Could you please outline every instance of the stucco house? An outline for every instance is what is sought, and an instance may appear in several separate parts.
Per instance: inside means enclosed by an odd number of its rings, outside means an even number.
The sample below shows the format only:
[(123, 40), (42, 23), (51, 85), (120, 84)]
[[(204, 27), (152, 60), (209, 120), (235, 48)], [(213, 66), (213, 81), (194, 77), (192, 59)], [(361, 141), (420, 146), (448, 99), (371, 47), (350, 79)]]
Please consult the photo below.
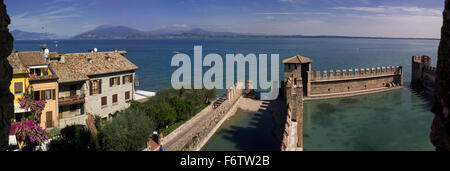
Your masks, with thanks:
[(128, 108), (130, 104), (128, 102), (133, 99), (134, 90), (134, 83), (135, 71), (139, 68), (123, 56), (127, 52), (117, 51), (105, 52), (71, 53), (58, 55), (51, 58), (51, 66), (58, 76), (59, 88), (59, 111), (60, 127), (85, 121), (86, 114), (90, 114), (106, 118), (111, 116), (116, 112)]
[(9, 56), (9, 62), (14, 64), (13, 68), (17, 69), (16, 76), (12, 81), (14, 88), (11, 90), (15, 96), (15, 106), (16, 120), (20, 120), (23, 118), (27, 117), (27, 112), (20, 108), (17, 101), (18, 98), (23, 97), (23, 94), (27, 88), (33, 95), (36, 100), (46, 101), (45, 107), (40, 118), (40, 126), (45, 129), (49, 129), (57, 127), (57, 118), (56, 114), (58, 113), (58, 85), (57, 81), (58, 77), (49, 65), (49, 61), (48, 59), (49, 53), (45, 53), (46, 47), (43, 47), (43, 51), (14, 52)]

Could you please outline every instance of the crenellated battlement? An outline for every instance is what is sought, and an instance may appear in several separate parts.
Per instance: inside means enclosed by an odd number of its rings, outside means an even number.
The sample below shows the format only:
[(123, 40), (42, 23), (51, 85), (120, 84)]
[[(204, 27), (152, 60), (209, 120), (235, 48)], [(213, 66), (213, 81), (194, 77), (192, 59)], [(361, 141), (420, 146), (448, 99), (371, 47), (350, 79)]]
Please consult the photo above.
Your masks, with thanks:
[[(344, 97), (388, 91), (393, 90), (397, 90), (403, 88), (403, 70), (402, 66), (384, 66), (369, 68), (356, 68), (332, 70), (326, 70), (312, 71), (312, 59), (298, 55), (283, 60), (284, 68), (284, 78), (282, 86), (283, 93), (286, 104), (286, 121), (282, 143), (282, 151), (297, 150), (303, 150), (303, 100), (312, 100), (332, 98)], [(425, 58), (417, 57), (416, 59), (422, 62)]]
[[(382, 66), (384, 67), (369, 68), (363, 69), (365, 68), (357, 69), (359, 68), (352, 69), (334, 70), (326, 71), (328, 70), (311, 72), (312, 73), (311, 75), (312, 81), (324, 81), (335, 80), (356, 79), (378, 77), (397, 75), (402, 74), (402, 71), (401, 66), (385, 66), (387, 67)], [(432, 70), (432, 68), (429, 69)]]
[(244, 81), (243, 80), (239, 80), (238, 82), (234, 84), (231, 88), (228, 89), (226, 93), (227, 99), (229, 101), (234, 101), (235, 99), (236, 98), (241, 96), (243, 91), (245, 87)]
[(434, 90), (435, 85), (436, 73), (436, 67), (431, 66), (431, 59), (429, 56), (423, 55), (421, 56), (413, 56), (412, 59), (412, 69), (411, 82), (411, 86), (412, 88), (417, 90), (420, 92), (424, 92), (427, 94), (432, 95)]
[(412, 62), (414, 66), (414, 63), (419, 64), (425, 66), (431, 66), (431, 57), (426, 55), (419, 55), (417, 56), (413, 56), (412, 58)]
[(435, 73), (436, 71), (436, 67), (428, 66), (424, 66), (424, 72), (426, 72)]

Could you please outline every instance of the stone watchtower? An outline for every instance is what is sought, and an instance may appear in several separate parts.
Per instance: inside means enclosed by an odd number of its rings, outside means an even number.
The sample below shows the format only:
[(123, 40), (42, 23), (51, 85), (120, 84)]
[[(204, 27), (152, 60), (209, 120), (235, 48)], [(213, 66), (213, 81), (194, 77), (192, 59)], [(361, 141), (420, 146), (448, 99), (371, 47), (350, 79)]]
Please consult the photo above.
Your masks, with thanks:
[(412, 72), (411, 85), (414, 85), (418, 83), (422, 80), (424, 68), (431, 67), (431, 58), (428, 56), (413, 56), (412, 59)]
[(303, 94), (304, 96), (308, 96), (310, 91), (311, 83), (311, 73), (312, 75), (311, 68), (311, 64), (312, 60), (306, 57), (305, 57), (298, 55), (288, 58), (287, 58), (282, 61), (284, 65), (284, 82), (286, 83), (288, 78), (291, 77), (293, 78), (293, 83), (296, 85), (301, 84), (303, 87)]
[(297, 55), (283, 60), (284, 68), (284, 81), (285, 85), (283, 85), (284, 89), (284, 95), (285, 95), (289, 122), (295, 122), (297, 126), (296, 130), (297, 142), (295, 148), (303, 148), (303, 96), (308, 96), (308, 88), (311, 84), (310, 72), (311, 74), (311, 64), (312, 60), (308, 58), (301, 56)]

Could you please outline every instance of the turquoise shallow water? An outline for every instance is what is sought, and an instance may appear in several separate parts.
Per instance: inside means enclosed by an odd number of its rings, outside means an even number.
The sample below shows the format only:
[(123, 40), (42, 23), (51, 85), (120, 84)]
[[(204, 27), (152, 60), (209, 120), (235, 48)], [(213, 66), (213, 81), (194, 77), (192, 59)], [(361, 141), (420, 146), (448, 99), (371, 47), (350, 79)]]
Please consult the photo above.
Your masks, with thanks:
[(429, 140), (429, 135), (433, 114), (429, 112), (431, 101), (413, 93), (407, 89), (393, 91), (370, 95), (358, 96), (345, 98), (315, 101), (306, 102), (304, 106), (304, 147), (306, 151), (311, 150), (315, 151), (320, 150), (380, 150), (384, 151), (391, 150), (432, 150), (434, 149)]
[(217, 132), (211, 138), (207, 144), (203, 147), (202, 151), (226, 151), (230, 150), (237, 151), (276, 151), (280, 149), (279, 144), (281, 143), (277, 141), (272, 132), (273, 126), (271, 113), (265, 112), (259, 113), (261, 112), (256, 113), (240, 110), (238, 110), (234, 116), (230, 117), (230, 119), (224, 122)]
[[(194, 45), (203, 45), (203, 54), (216, 53), (224, 57), (228, 53), (280, 54), (280, 80), (283, 73), (282, 59), (299, 54), (309, 57), (313, 60), (312, 70), (322, 70), (360, 68), (393, 65), (403, 65), (405, 73), (405, 82), (410, 82), (411, 62), (411, 56), (418, 55), (428, 55), (432, 57), (432, 64), (436, 64), (438, 40), (390, 39), (352, 39), (330, 38), (281, 38), (259, 39), (213, 39), (163, 39), (141, 40), (65, 40), (59, 41), (59, 52), (85, 52), (89, 49), (97, 48), (102, 51), (118, 49), (128, 51), (127, 58), (139, 67), (137, 73), (140, 85), (137, 89), (155, 91), (172, 86), (170, 82), (172, 72), (178, 68), (169, 66), (174, 52), (187, 53), (192, 59)], [(399, 91), (370, 95), (339, 99), (316, 101), (305, 103), (305, 136), (304, 140), (305, 150), (432, 150), (433, 148), (429, 142), (429, 133), (432, 116), (429, 110), (429, 102), (405, 88)], [(273, 119), (267, 115), (261, 115), (243, 112), (222, 127), (206, 146), (205, 150), (278, 150), (279, 142), (274, 141), (269, 132)], [(53, 41), (14, 41), (14, 49), (21, 51), (39, 50), (41, 45), (47, 44), (51, 51), (55, 51), (55, 45)], [(202, 68), (205, 72), (208, 67)], [(225, 91), (219, 90), (220, 94)]]

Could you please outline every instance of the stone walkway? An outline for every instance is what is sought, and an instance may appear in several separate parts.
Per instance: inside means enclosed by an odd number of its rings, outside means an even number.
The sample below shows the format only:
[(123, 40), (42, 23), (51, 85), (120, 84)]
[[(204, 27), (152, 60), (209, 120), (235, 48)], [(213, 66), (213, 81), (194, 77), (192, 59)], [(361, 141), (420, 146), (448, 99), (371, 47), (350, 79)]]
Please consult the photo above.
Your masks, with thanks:
[(167, 136), (163, 138), (161, 143), (165, 151), (172, 151), (176, 150), (174, 144), (185, 137), (185, 136), (190, 135), (189, 132), (196, 129), (192, 129), (197, 126), (198, 126), (199, 123), (207, 119), (209, 115), (207, 115), (213, 111), (212, 106), (213, 105), (209, 105), (195, 116), (188, 121), (184, 124), (175, 130)]

